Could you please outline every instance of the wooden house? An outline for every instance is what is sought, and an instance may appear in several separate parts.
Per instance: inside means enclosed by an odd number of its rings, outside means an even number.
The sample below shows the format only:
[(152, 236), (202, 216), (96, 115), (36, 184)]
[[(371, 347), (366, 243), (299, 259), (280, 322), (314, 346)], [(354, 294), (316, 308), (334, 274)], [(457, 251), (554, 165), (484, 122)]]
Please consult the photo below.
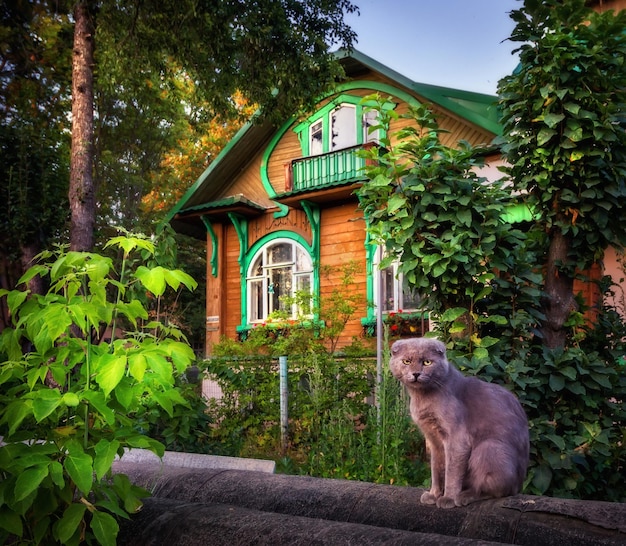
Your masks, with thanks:
[[(305, 119), (288, 119), (280, 128), (267, 123), (250, 123), (244, 126), (178, 203), (171, 215), (171, 224), (177, 231), (207, 240), (207, 355), (222, 336), (237, 337), (255, 325), (263, 323), (274, 311), (285, 310), (282, 296), (305, 290), (323, 299), (338, 284), (341, 266), (356, 263), (358, 271), (350, 288), (363, 294), (361, 307), (347, 325), (338, 345), (349, 343), (353, 337), (366, 335), (374, 320), (374, 306), (382, 296), (385, 311), (417, 311), (417, 304), (402, 287), (402, 282), (390, 270), (379, 288), (374, 274), (375, 248), (367, 243), (365, 223), (354, 192), (363, 181), (363, 160), (355, 152), (375, 140), (378, 135), (367, 133), (372, 114), (364, 111), (362, 98), (375, 92), (392, 97), (398, 112), (405, 112), (411, 102), (431, 102), (442, 128), (447, 130), (446, 143), (452, 145), (462, 138), (473, 144), (490, 143), (499, 131), (494, 97), (413, 82), (356, 50), (340, 58), (348, 79), (320, 101), (318, 109)], [(285, 311), (296, 317), (299, 311), (294, 307)]]
[[(355, 153), (359, 148), (372, 145), (378, 136), (368, 131), (372, 116), (363, 107), (362, 98), (375, 92), (391, 97), (399, 114), (405, 112), (411, 103), (429, 103), (446, 134), (442, 137), (445, 144), (452, 146), (462, 139), (474, 145), (489, 144), (500, 130), (497, 120), (496, 97), (414, 82), (359, 52), (340, 53), (347, 79), (319, 101), (317, 110), (307, 117), (288, 119), (281, 127), (265, 123), (249, 123), (242, 128), (182, 198), (169, 216), (175, 230), (207, 241), (206, 354), (211, 355), (211, 346), (225, 336), (235, 339), (279, 310), (296, 318), (301, 311), (296, 303), (286, 305), (283, 296), (305, 291), (323, 300), (339, 285), (341, 267), (349, 263), (356, 264), (357, 272), (349, 289), (362, 295), (360, 307), (348, 323), (339, 341), (339, 347), (351, 342), (354, 337), (367, 337), (375, 323), (375, 306), (381, 304), (384, 312), (421, 316), (418, 299), (409, 292), (392, 268), (377, 275), (375, 247), (368, 243), (363, 215), (354, 192), (365, 179), (361, 170), (364, 160)], [(500, 177), (496, 167), (501, 158), (498, 153), (487, 159), (486, 176)], [(393, 134), (407, 120), (398, 120), (390, 129)]]

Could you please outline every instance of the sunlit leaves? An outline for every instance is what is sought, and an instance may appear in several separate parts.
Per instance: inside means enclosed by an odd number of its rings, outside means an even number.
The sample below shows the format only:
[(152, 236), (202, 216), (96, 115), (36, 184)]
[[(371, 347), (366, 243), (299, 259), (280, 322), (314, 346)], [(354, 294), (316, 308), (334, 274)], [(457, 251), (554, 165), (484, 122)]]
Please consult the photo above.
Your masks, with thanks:
[[(164, 447), (158, 442), (139, 434), (130, 426), (131, 418), (148, 396), (170, 415), (185, 401), (174, 386), (176, 375), (183, 372), (196, 357), (178, 328), (150, 320), (148, 311), (129, 288), (129, 283), (137, 283), (136, 271), (139, 266), (148, 284), (163, 280), (163, 292), (168, 288), (195, 287), (195, 281), (183, 272), (158, 266), (156, 274), (130, 256), (134, 252), (154, 252), (154, 246), (143, 237), (130, 238), (128, 242), (117, 237), (111, 244), (124, 250), (123, 271), (129, 261), (127, 279), (118, 279), (109, 259), (92, 253), (58, 251), (42, 255), (45, 265), (38, 264), (24, 279), (39, 275), (52, 281), (48, 294), (28, 296), (26, 291), (3, 291), (0, 295), (12, 303), (12, 326), (0, 333), (0, 350), (12, 357), (0, 366), (0, 426), (4, 431), (4, 445), (0, 447), (0, 498), (11, 499), (7, 509), (3, 503), (2, 519), (4, 529), (18, 534), (30, 527), (40, 543), (56, 541), (77, 543), (80, 534), (86, 533), (101, 544), (114, 544), (119, 527), (113, 515), (125, 517), (127, 507), (136, 512), (141, 502), (136, 491), (120, 478), (107, 483), (114, 459), (126, 447), (144, 447), (162, 456)], [(117, 333), (110, 337), (101, 335), (107, 330)], [(30, 349), (25, 355), (22, 346)], [(32, 514), (39, 514), (35, 523)]]
[(511, 40), (520, 42), (520, 68), (500, 82), (499, 91), (504, 130), (503, 149), (511, 167), (510, 172), (517, 191), (527, 194), (531, 205), (540, 213), (547, 225), (558, 227), (570, 236), (571, 258), (582, 269), (588, 266), (609, 244), (623, 245), (626, 241), (626, 224), (623, 220), (623, 202), (626, 197), (626, 187), (623, 182), (626, 169), (626, 136), (623, 113), (626, 102), (626, 72), (623, 67), (626, 56), (626, 11), (595, 13), (581, 0), (564, 3), (551, 1), (527, 3), (511, 14), (517, 25)]
[[(475, 173), (483, 163), (481, 151), (462, 141), (455, 149), (445, 145), (440, 140), (441, 131), (431, 111), (425, 106), (414, 107), (407, 113), (392, 117), (384, 99), (374, 96), (365, 99), (378, 105), (380, 123), (390, 133), (392, 119), (405, 118), (404, 127), (393, 134), (394, 145), (365, 152), (371, 160), (366, 168), (368, 180), (357, 192), (367, 220), (369, 233), (373, 240), (384, 245), (388, 256), (383, 260), (382, 267), (400, 258), (400, 270), (411, 286), (424, 294), (423, 304), (432, 311), (444, 310), (450, 307), (472, 306), (472, 294), (478, 294), (489, 279), (485, 276), (501, 263), (522, 238), (521, 233), (507, 226), (502, 219), (506, 205), (514, 202), (511, 194), (496, 183), (489, 183)], [(556, 118), (549, 123), (558, 123)]]

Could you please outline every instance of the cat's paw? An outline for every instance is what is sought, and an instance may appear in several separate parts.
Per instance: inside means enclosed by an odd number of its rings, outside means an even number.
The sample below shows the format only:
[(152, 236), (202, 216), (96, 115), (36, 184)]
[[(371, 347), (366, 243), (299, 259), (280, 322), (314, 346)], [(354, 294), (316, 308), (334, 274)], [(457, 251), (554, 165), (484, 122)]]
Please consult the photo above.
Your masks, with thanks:
[(423, 504), (429, 505), (433, 505), (437, 503), (437, 499), (438, 497), (433, 494), (429, 491), (425, 491), (422, 495), (420, 499), (420, 503)]
[(488, 498), (475, 493), (471, 491), (466, 490), (461, 492), (456, 499), (456, 506), (466, 506), (474, 502)]
[(446, 509), (453, 508), (458, 505), (457, 504), (454, 498), (445, 496), (444, 496), (437, 498), (436, 504), (438, 508)]

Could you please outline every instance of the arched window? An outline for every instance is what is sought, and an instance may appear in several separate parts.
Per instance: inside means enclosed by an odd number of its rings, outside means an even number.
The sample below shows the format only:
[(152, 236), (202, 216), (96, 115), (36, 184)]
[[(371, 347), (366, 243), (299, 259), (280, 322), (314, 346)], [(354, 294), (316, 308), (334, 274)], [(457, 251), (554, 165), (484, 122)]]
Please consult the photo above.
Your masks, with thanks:
[(268, 243), (259, 249), (252, 260), (247, 273), (248, 319), (251, 323), (263, 321), (274, 312), (284, 312), (288, 317), (293, 318), (310, 315), (311, 311), (310, 299), (304, 298), (296, 298), (296, 295), (312, 295), (313, 279), (313, 269), (312, 260), (306, 249), (297, 242), (289, 239), (277, 239)]

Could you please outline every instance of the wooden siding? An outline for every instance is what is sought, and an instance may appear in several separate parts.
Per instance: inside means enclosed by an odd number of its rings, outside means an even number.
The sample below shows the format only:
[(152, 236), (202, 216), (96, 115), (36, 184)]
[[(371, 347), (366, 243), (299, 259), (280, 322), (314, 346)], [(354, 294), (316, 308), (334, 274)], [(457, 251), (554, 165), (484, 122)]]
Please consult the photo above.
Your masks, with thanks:
[(269, 180), (277, 194), (285, 193), (285, 164), (290, 163), (292, 159), (298, 158), (302, 156), (301, 146), (297, 134), (292, 130), (293, 125), (282, 137), (274, 149), (269, 159), (267, 168)]
[(223, 194), (216, 197), (215, 200), (225, 197), (242, 194), (247, 198), (260, 205), (268, 207), (275, 207), (275, 203), (270, 200), (261, 181), (260, 174), (260, 169), (262, 157), (260, 152), (242, 171), (235, 181), (224, 190)]
[(224, 311), (225, 315), (225, 326), (224, 330), (227, 337), (232, 338), (236, 337), (237, 327), (241, 321), (241, 278), (239, 261), (240, 247), (237, 233), (232, 225), (228, 225), (226, 229), (225, 245), (225, 277), (222, 284), (226, 300)]
[(286, 230), (294, 232), (300, 235), (311, 245), (311, 228), (305, 212), (300, 209), (290, 209), (288, 215), (276, 219), (272, 213), (265, 214), (257, 218), (250, 219), (248, 227), (248, 232), (249, 236), (248, 249), (257, 241), (266, 235), (281, 230)]
[(361, 211), (357, 209), (356, 202), (321, 210), (320, 260), (323, 265), (333, 269), (329, 275), (321, 275), (320, 282), (320, 294), (322, 301), (330, 296), (333, 290), (341, 287), (341, 267), (353, 261), (357, 263), (360, 269), (354, 280), (353, 290), (363, 296), (361, 305), (346, 327), (341, 337), (338, 349), (350, 343), (353, 337), (362, 337), (361, 318), (367, 315), (366, 292), (366, 261), (365, 238), (365, 224)]

